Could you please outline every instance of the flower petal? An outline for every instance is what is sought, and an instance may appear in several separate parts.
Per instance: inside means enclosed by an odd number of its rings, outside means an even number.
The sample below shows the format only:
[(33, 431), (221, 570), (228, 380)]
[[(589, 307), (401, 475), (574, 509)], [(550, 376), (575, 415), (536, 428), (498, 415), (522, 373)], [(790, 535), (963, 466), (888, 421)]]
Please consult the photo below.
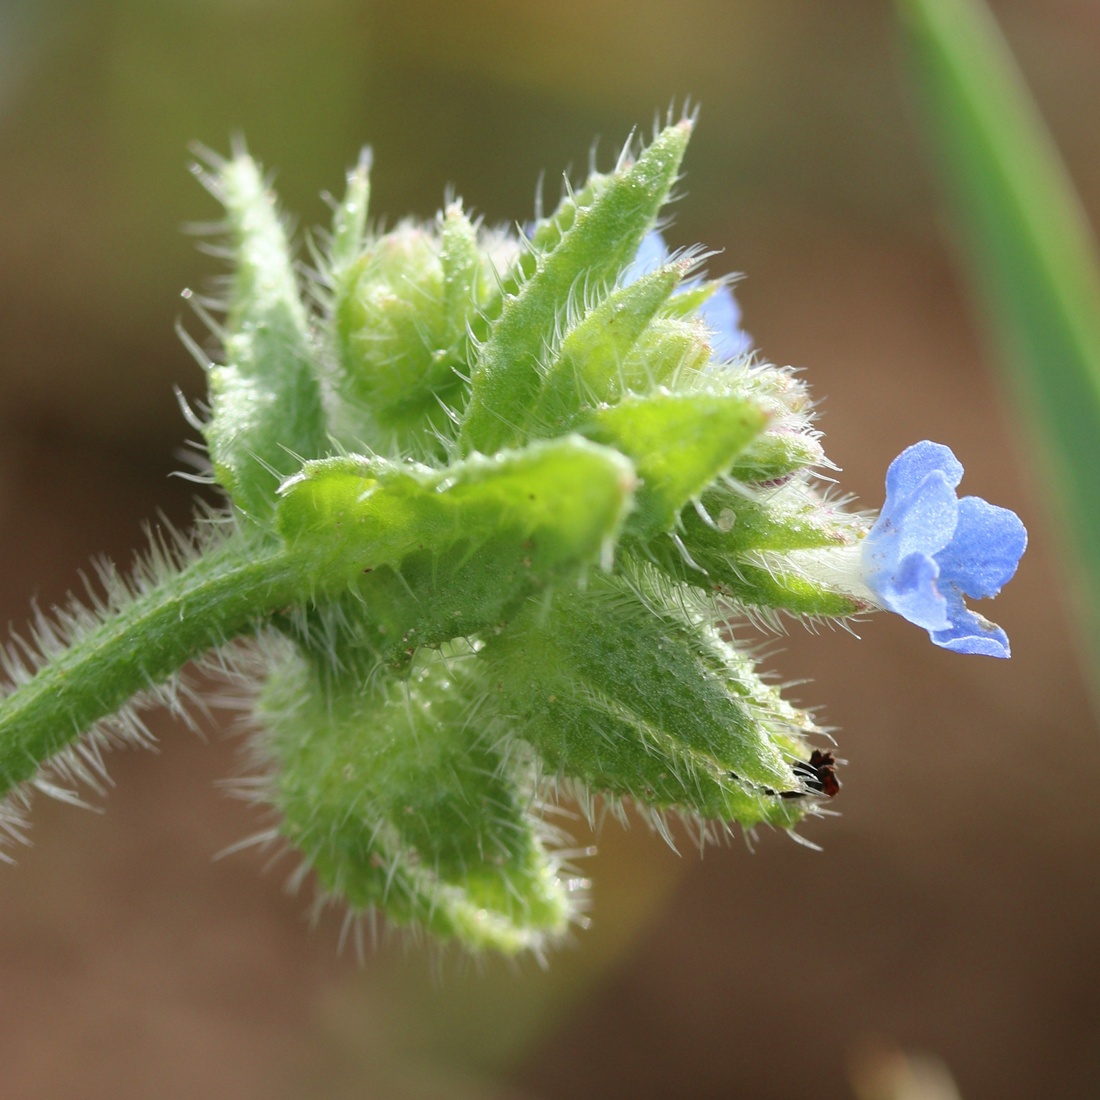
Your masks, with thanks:
[(936, 557), (944, 582), (949, 582), (972, 599), (994, 597), (1014, 574), (1027, 543), (1027, 533), (1019, 517), (1011, 510), (991, 505), (981, 498), (971, 496), (960, 499), (957, 525), (953, 539)]
[(929, 631), (950, 629), (951, 621), (948, 615), (947, 602), (937, 587), (939, 568), (933, 558), (921, 553), (914, 553), (905, 558), (876, 591), (885, 606), (915, 624)]
[[(933, 470), (907, 494), (888, 495), (881, 514), (866, 539), (862, 553), (872, 575), (884, 571), (890, 574), (910, 554), (936, 555), (950, 543), (957, 526), (958, 502), (953, 488), (942, 471)], [(875, 580), (867, 578), (871, 587), (876, 588)]]
[(1007, 658), (1011, 656), (1010, 645), (1006, 634), (1002, 628), (964, 606), (961, 595), (957, 589), (945, 585), (945, 593), (951, 625), (947, 630), (930, 631), (931, 640), (938, 646), (957, 652)]
[(714, 359), (722, 362), (743, 357), (752, 349), (752, 339), (740, 329), (741, 312), (730, 287), (721, 284), (699, 308), (699, 314), (714, 335), (712, 342)]
[(1006, 632), (966, 607), (963, 597), (982, 598), (995, 595), (1014, 574), (1028, 538), (1020, 519), (1008, 509), (994, 507), (978, 497), (957, 498), (955, 492), (964, 470), (948, 447), (925, 440), (906, 449), (890, 466), (886, 480), (886, 501), (862, 549), (862, 579), (882, 605), (928, 630), (934, 643), (952, 651), (1003, 657), (1011, 656)]
[(916, 492), (926, 477), (934, 471), (940, 472), (953, 490), (962, 480), (963, 468), (948, 447), (925, 440), (906, 448), (891, 464), (886, 475), (886, 502), (884, 512), (889, 509), (892, 500), (899, 501), (910, 496)]

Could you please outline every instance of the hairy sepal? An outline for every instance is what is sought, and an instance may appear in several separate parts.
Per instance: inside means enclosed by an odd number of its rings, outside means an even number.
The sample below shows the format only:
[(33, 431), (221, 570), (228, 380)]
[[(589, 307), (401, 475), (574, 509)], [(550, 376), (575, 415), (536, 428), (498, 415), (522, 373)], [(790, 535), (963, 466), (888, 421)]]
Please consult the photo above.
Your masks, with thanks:
[(769, 364), (753, 364), (731, 372), (726, 368), (712, 365), (705, 373), (712, 376), (724, 376), (733, 372), (740, 391), (751, 397), (769, 414), (769, 426), (740, 457), (731, 472), (734, 478), (747, 483), (771, 485), (817, 468), (830, 466), (819, 440), (819, 434), (812, 429), (813, 407), (806, 385), (789, 369), (782, 369)]
[(303, 458), (317, 458), (327, 451), (327, 429), (306, 312), (301, 301), (285, 234), (274, 201), (257, 164), (245, 155), (226, 162), (210, 185), (226, 207), (234, 260), (234, 274), (228, 307), (223, 364), (208, 367), (211, 414), (204, 432), (215, 476), (243, 515), (262, 524), (270, 520), (280, 479), (295, 470)]
[(645, 391), (654, 383), (651, 375), (636, 379), (625, 374), (623, 366), (634, 346), (681, 281), (683, 266), (668, 266), (613, 291), (580, 319), (566, 334), (548, 368), (537, 403), (537, 433), (554, 436), (572, 428), (582, 411), (620, 400), (633, 385)]
[[(338, 595), (353, 586), (368, 594), (376, 571), (399, 580), (399, 587), (409, 589), (410, 605), (423, 609), (430, 592), (445, 622), (435, 624), (442, 632), (492, 622), (506, 604), (549, 579), (609, 558), (632, 503), (636, 477), (631, 463), (617, 452), (579, 437), (567, 437), (488, 457), (476, 456), (440, 470), (410, 464), (397, 465), (381, 458), (347, 457), (310, 463), (283, 487), (277, 522), (290, 553), (307, 563), (318, 597)], [(410, 584), (405, 572), (414, 571), (419, 585)]]
[(637, 495), (637, 505), (626, 527), (631, 537), (644, 540), (672, 529), (683, 508), (722, 475), (765, 426), (767, 417), (747, 398), (715, 390), (672, 393), (662, 390), (640, 397), (629, 396), (616, 405), (600, 408), (579, 428), (586, 437), (614, 448), (632, 459), (641, 481)]
[(369, 148), (364, 148), (356, 166), (347, 173), (345, 192), (342, 200), (334, 209), (329, 252), (329, 266), (336, 280), (344, 277), (358, 258), (365, 244), (367, 219), (370, 197), (370, 178), (371, 156)]
[(796, 800), (779, 798), (774, 792), (800, 789), (784, 751), (798, 740), (798, 730), (779, 720), (786, 742), (781, 744), (754, 701), (760, 697), (758, 679), (745, 683), (749, 667), (708, 627), (659, 599), (655, 589), (644, 594), (623, 579), (599, 575), (584, 588), (559, 589), (548, 601), (531, 601), (503, 631), (488, 640), (479, 657), (498, 696), (497, 707), (517, 733), (532, 744), (553, 773), (581, 781), (595, 790), (630, 799), (657, 810), (675, 809), (707, 819), (788, 825), (802, 816)]
[(355, 912), (377, 907), (396, 925), (413, 925), (474, 949), (491, 948), (507, 953), (536, 948), (563, 933), (571, 917), (569, 891), (544, 843), (546, 831), (532, 814), (530, 778), (486, 739), (458, 656), (447, 663), (438, 657), (424, 659), (406, 680), (376, 676), (370, 683), (322, 676), (303, 659), (288, 655), (272, 671), (257, 711), (264, 733), (264, 753), (273, 760), (272, 796), (282, 815), (281, 832), (314, 871), (324, 894), (344, 900)]
[[(865, 609), (842, 583), (843, 572), (826, 564), (839, 552), (854, 546), (863, 531), (858, 517), (828, 506), (804, 480), (791, 480), (778, 487), (761, 489), (737, 482), (730, 476), (701, 494), (696, 505), (682, 509), (674, 535), (652, 539), (645, 547), (645, 556), (669, 577), (752, 608), (810, 616), (845, 618)], [(814, 552), (822, 552), (821, 568), (814, 569)]]
[(493, 451), (523, 440), (527, 435), (545, 369), (547, 353), (558, 342), (565, 308), (577, 295), (601, 295), (633, 258), (644, 235), (652, 227), (674, 184), (692, 126), (685, 120), (662, 131), (636, 161), (611, 174), (588, 206), (577, 206), (571, 222), (548, 252), (538, 251), (535, 270), (514, 295), (506, 299), (474, 366), (469, 400), (462, 418), (460, 444), (464, 452)]

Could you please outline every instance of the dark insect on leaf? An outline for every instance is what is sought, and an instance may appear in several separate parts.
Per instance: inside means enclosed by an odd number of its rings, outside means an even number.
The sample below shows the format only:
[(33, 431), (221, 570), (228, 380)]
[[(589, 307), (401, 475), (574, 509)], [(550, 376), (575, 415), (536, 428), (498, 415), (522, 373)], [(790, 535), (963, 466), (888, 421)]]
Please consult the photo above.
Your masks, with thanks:
[(840, 783), (835, 771), (835, 759), (831, 752), (824, 752), (814, 749), (808, 762), (798, 761), (793, 764), (792, 769), (803, 782), (806, 790), (794, 792), (782, 792), (782, 797), (798, 797), (805, 793), (813, 793), (822, 794), (832, 799), (840, 790)]
[[(836, 760), (831, 752), (824, 752), (814, 749), (809, 761), (795, 761), (792, 765), (792, 772), (803, 782), (803, 787), (797, 790), (778, 791), (768, 788), (763, 788), (765, 795), (787, 799), (799, 799), (811, 794), (822, 794), (832, 799), (839, 791), (841, 785), (835, 771)], [(736, 780), (741, 779), (734, 772), (727, 772), (729, 778)]]

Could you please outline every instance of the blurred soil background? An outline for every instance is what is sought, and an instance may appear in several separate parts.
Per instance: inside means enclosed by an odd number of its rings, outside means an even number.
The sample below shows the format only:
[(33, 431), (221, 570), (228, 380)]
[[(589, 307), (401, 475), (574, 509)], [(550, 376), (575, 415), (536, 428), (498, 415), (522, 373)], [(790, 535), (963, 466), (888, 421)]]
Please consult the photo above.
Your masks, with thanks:
[[(375, 148), (374, 215), (430, 217), (450, 185), (490, 222), (529, 218), (540, 172), (551, 200), (566, 165), (583, 174), (594, 135), (605, 168), (630, 130), (689, 95), (703, 107), (669, 241), (724, 249), (712, 270), (738, 270), (746, 326), (767, 358), (806, 367), (844, 488), (877, 507), (887, 462), (921, 437), (950, 443), (968, 470), (963, 489), (1020, 512), (1033, 537), (1019, 575), (990, 611), (1013, 639), (1011, 663), (937, 651), (921, 630), (880, 615), (857, 629), (765, 639), (784, 678), (838, 730), (844, 785), (835, 817), (805, 827), (816, 853), (779, 834), (678, 856), (644, 829), (607, 824), (591, 861), (593, 926), (549, 962), (476, 963), (386, 937), (358, 963), (332, 915), (310, 930), (305, 899), (283, 893), (289, 863), (268, 867), (262, 853), (213, 856), (260, 827), (253, 810), (228, 798), (219, 781), (240, 771), (234, 719), (204, 720), (205, 742), (164, 715), (152, 716), (160, 753), (116, 753), (102, 814), (36, 800), (30, 847), (0, 873), (0, 1096), (16, 1098), (418, 1098), (887, 1098), (874, 1072), (896, 1050), (942, 1058), (964, 1098), (1095, 1097), (1100, 1077), (1100, 817), (1093, 806), (1100, 752), (1066, 611), (1071, 603), (1023, 420), (1009, 404), (961, 287), (899, 68), (889, 5), (879, 0), (557, 0), (409, 0), (0, 0), (0, 618), (20, 629), (31, 604), (59, 601), (97, 552), (128, 562), (157, 510), (186, 525), (193, 487), (169, 475), (188, 436), (171, 388), (199, 398), (203, 378), (172, 332), (177, 319), (199, 332), (178, 292), (207, 287), (222, 268), (179, 229), (218, 212), (185, 169), (192, 139), (222, 150), (243, 133), (302, 227), (325, 220), (321, 191), (337, 190), (363, 142)], [(994, 6), (1097, 225), (1100, 217), (1100, 8), (1092, 0), (1004, 0)]]

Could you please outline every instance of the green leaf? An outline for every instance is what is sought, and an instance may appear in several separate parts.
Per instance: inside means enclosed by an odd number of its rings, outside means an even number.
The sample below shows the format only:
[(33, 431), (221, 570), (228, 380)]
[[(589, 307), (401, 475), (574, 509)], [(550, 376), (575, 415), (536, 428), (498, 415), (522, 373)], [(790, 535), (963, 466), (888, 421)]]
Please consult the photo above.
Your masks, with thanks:
[(744, 485), (722, 484), (708, 490), (701, 496), (700, 509), (685, 508), (680, 518), (679, 536), (689, 555), (700, 564), (755, 551), (787, 552), (805, 550), (837, 549), (852, 545), (862, 529), (859, 520), (848, 513), (829, 507), (806, 485), (797, 481), (772, 489), (753, 490)]
[(1100, 437), (1100, 271), (1089, 226), (1060, 158), (990, 13), (978, 0), (898, 0), (908, 57), (941, 177), (952, 202), (963, 259), (1024, 409), (1038, 430), (1053, 496), (1061, 505), (1071, 556), (1080, 568), (1074, 603), (1100, 662), (1100, 479), (1096, 475), (1097, 441)]
[(545, 831), (531, 814), (530, 781), (490, 743), (472, 713), (478, 701), (466, 688), (461, 656), (438, 658), (421, 662), (406, 681), (376, 675), (368, 687), (355, 679), (323, 678), (294, 656), (274, 666), (259, 708), (259, 720), (269, 733), (265, 745), (275, 761), (274, 799), (283, 816), (281, 831), (303, 855), (327, 893), (343, 898), (355, 911), (378, 907), (397, 924), (413, 924), (476, 949), (489, 947), (510, 953), (537, 946), (565, 931), (570, 915), (569, 897), (541, 838)]
[(272, 196), (257, 165), (246, 155), (225, 163), (211, 186), (226, 206), (235, 258), (235, 269), (226, 327), (225, 364), (209, 368), (211, 415), (204, 432), (216, 477), (242, 512), (256, 521), (265, 522), (273, 512), (279, 480), (298, 468), (302, 459), (316, 458), (327, 451), (327, 428), (314, 364), (306, 313), (301, 301), (284, 232)]
[(443, 310), (448, 332), (455, 338), (465, 336), (467, 324), (478, 301), (477, 288), (481, 265), (476, 229), (464, 211), (460, 202), (452, 202), (442, 214), (440, 256), (443, 279)]
[(319, 592), (335, 593), (365, 573), (383, 566), (398, 566), (417, 553), (466, 561), (487, 544), (503, 545), (531, 576), (544, 577), (562, 569), (576, 569), (607, 555), (631, 506), (635, 475), (630, 463), (615, 451), (573, 436), (486, 458), (479, 455), (440, 470), (412, 464), (397, 465), (379, 458), (345, 457), (309, 463), (284, 486), (277, 519), (279, 531), (294, 553), (310, 560)]
[(804, 430), (794, 430), (778, 426), (760, 434), (737, 460), (730, 471), (731, 477), (741, 482), (751, 484), (766, 484), (781, 481), (802, 470), (828, 465), (823, 449), (815, 434)]
[(626, 795), (658, 810), (676, 806), (706, 817), (753, 823), (762, 819), (788, 824), (801, 815), (794, 803), (765, 792), (798, 790), (798, 784), (775, 736), (776, 727), (795, 739), (799, 732), (774, 711), (766, 714), (754, 704), (761, 699), (759, 683), (745, 683), (747, 666), (712, 630), (685, 617), (680, 608), (665, 604), (657, 591), (633, 587), (621, 578), (598, 575), (583, 589), (559, 589), (550, 601), (533, 601), (507, 627), (489, 640), (478, 658), (488, 665), (487, 678), (501, 696), (499, 705), (519, 735), (533, 743), (542, 757), (563, 774), (619, 796)]
[(581, 189), (577, 191), (567, 184), (561, 201), (549, 216), (539, 218), (530, 231), (529, 237), (509, 269), (498, 273), (496, 284), (486, 293), (479, 310), (468, 319), (468, 328), (473, 348), (486, 341), (506, 302), (517, 294), (526, 280), (536, 271), (541, 256), (556, 247), (565, 231), (573, 225), (578, 210), (591, 205), (612, 178), (608, 175), (594, 172), (590, 175)]
[(736, 458), (765, 427), (767, 417), (753, 402), (737, 394), (714, 389), (680, 393), (661, 391), (642, 397), (627, 397), (617, 405), (601, 408), (581, 429), (587, 437), (615, 448), (633, 460), (641, 482), (637, 495), (637, 505), (626, 526), (631, 536), (645, 540), (672, 529), (683, 507), (729, 469)]
[(843, 619), (867, 610), (867, 605), (845, 591), (836, 589), (829, 582), (807, 572), (797, 571), (780, 558), (776, 563), (763, 564), (725, 559), (720, 569), (717, 562), (705, 576), (689, 566), (681, 575), (682, 579), (737, 603), (762, 610), (781, 610), (793, 615), (807, 617)]
[(630, 262), (646, 232), (651, 228), (676, 178), (692, 127), (686, 120), (665, 129), (634, 163), (613, 174), (588, 206), (577, 206), (575, 216), (555, 247), (538, 256), (537, 269), (505, 303), (486, 343), (482, 346), (472, 374), (470, 399), (463, 417), (460, 440), (464, 452), (490, 452), (523, 441), (543, 378), (548, 349), (554, 346), (567, 309), (576, 297), (602, 293)]
[(371, 154), (369, 148), (364, 148), (355, 168), (347, 173), (345, 196), (334, 212), (329, 260), (332, 271), (339, 277), (358, 258), (365, 244), (366, 223), (369, 206)]
[(647, 391), (661, 380), (648, 371), (643, 375), (632, 377), (623, 370), (630, 353), (657, 313), (680, 283), (685, 265), (672, 265), (660, 269), (612, 292), (570, 329), (549, 366), (537, 403), (535, 434), (556, 435), (572, 427), (582, 409), (617, 401), (632, 387)]
[(683, 508), (675, 533), (649, 541), (641, 552), (668, 577), (749, 607), (809, 616), (847, 617), (866, 609), (864, 604), (837, 584), (850, 567), (848, 554), (865, 532), (859, 518), (827, 504), (805, 481), (795, 478), (776, 487), (755, 489), (729, 478), (704, 491), (697, 507)]

